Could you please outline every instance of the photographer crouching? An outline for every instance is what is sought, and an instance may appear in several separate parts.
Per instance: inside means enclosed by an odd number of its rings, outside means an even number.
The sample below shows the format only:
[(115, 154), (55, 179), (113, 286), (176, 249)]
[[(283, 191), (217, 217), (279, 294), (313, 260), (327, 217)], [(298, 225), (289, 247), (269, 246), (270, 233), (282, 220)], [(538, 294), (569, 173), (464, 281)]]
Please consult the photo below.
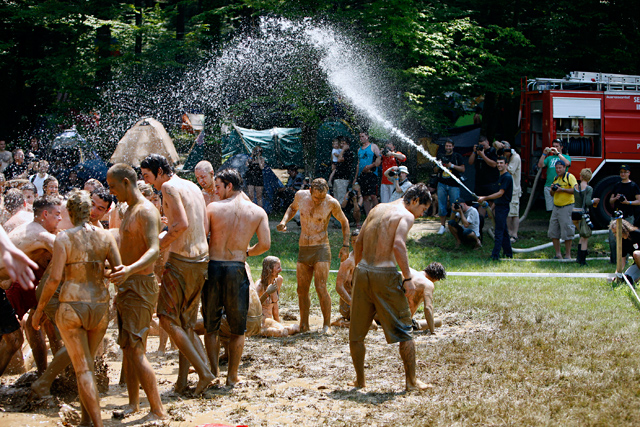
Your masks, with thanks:
[(472, 245), (474, 249), (478, 249), (482, 247), (479, 237), (480, 221), (479, 213), (475, 207), (471, 206), (472, 201), (460, 201), (456, 200), (452, 206), (452, 219), (448, 223), (449, 231), (456, 240), (456, 249), (463, 243)]
[(391, 195), (389, 202), (393, 202), (403, 197), (404, 193), (413, 185), (408, 179), (409, 172), (407, 166), (393, 166), (385, 171), (384, 174), (393, 184), (394, 190)]
[(347, 192), (341, 201), (341, 207), (346, 216), (350, 212), (352, 212), (352, 215), (355, 222), (355, 227), (360, 229), (361, 223), (361, 209), (363, 205), (363, 197), (361, 191), (360, 186), (357, 182), (353, 185), (352, 190)]

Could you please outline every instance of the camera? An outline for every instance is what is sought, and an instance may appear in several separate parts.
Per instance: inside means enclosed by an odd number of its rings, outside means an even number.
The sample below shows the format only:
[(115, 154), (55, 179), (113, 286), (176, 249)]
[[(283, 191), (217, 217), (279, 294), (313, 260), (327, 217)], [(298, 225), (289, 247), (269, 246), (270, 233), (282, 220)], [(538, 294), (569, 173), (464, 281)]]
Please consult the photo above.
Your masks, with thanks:
[(357, 196), (357, 192), (355, 190), (351, 190), (349, 193), (349, 198), (353, 198)]
[(623, 194), (619, 194), (619, 202), (622, 203), (626, 201), (627, 200), (625, 195)]
[(557, 184), (553, 184), (551, 187), (552, 191), (554, 191), (554, 192), (558, 190), (561, 187)]
[(461, 205), (460, 204), (456, 202), (456, 203), (453, 204), (453, 209), (455, 210), (459, 210), (461, 209)]
[(388, 172), (388, 176), (391, 177), (393, 177), (397, 175), (399, 173), (395, 170), (392, 170)]
[(382, 148), (381, 152), (382, 156), (388, 156), (390, 152), (391, 151), (387, 148), (386, 147)]
[(589, 214), (585, 212), (583, 215), (583, 220), (584, 218), (585, 222), (589, 228), (593, 229), (594, 227), (594, 225), (591, 219)]

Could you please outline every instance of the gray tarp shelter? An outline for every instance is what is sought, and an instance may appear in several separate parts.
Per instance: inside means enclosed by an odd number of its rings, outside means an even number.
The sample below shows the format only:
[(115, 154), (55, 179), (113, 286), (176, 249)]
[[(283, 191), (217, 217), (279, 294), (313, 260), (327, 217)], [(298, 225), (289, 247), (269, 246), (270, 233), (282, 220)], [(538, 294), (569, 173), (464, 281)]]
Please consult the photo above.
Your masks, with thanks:
[(267, 164), (273, 168), (283, 168), (290, 164), (303, 165), (304, 160), (301, 139), (301, 128), (275, 128), (264, 130), (257, 130), (242, 128), (234, 126), (229, 134), (222, 137), (222, 157), (229, 157), (241, 153), (250, 154), (255, 146), (260, 146), (263, 150), (263, 156), (266, 158)]

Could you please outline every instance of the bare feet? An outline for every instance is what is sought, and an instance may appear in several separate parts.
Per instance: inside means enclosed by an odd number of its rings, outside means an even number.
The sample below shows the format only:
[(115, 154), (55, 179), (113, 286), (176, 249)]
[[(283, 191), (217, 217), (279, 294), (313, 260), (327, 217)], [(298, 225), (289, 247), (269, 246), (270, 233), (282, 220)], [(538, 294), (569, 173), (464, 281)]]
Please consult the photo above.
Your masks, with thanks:
[(423, 391), (430, 388), (434, 388), (432, 384), (427, 384), (419, 380), (416, 380), (414, 385), (409, 385), (411, 384), (407, 383), (406, 388), (407, 391)]
[(113, 418), (118, 419), (123, 419), (139, 411), (139, 408), (133, 407), (130, 405), (126, 405), (124, 409), (118, 411), (114, 411), (112, 415)]
[(200, 379), (197, 385), (194, 393), (197, 395), (201, 394), (204, 391), (212, 385), (214, 384), (214, 380), (216, 380), (215, 376), (211, 374), (211, 377), (207, 377)]
[(349, 382), (348, 385), (358, 389), (365, 388), (366, 386), (366, 384), (359, 385), (361, 384), (356, 380), (355, 381)]
[(149, 413), (149, 414), (144, 417), (140, 420), (139, 419), (139, 423), (143, 423), (156, 421), (166, 419), (166, 415), (164, 413), (160, 414), (156, 414), (152, 412)]
[(330, 327), (331, 326), (325, 325), (319, 332), (319, 333), (324, 334), (331, 335), (333, 333)]
[(243, 383), (243, 378), (237, 377), (235, 378), (231, 378), (227, 377), (226, 384), (227, 387), (234, 387), (242, 383)]
[(39, 380), (34, 381), (31, 386), (31, 390), (36, 397), (41, 399), (49, 397), (51, 397), (50, 390), (49, 388), (38, 379)]
[(300, 332), (304, 333), (305, 332), (309, 332), (310, 328), (309, 329), (309, 325), (304, 325), (300, 324)]

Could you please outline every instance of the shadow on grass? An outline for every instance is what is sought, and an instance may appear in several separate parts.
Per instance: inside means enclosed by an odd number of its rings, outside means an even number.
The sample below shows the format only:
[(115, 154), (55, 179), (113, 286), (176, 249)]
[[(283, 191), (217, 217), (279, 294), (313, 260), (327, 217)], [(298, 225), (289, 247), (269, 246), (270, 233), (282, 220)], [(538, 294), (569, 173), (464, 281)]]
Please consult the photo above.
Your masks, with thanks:
[(346, 400), (359, 403), (381, 404), (393, 400), (398, 396), (406, 394), (406, 391), (398, 392), (385, 392), (365, 391), (354, 387), (346, 390), (334, 390), (326, 395), (335, 400)]

